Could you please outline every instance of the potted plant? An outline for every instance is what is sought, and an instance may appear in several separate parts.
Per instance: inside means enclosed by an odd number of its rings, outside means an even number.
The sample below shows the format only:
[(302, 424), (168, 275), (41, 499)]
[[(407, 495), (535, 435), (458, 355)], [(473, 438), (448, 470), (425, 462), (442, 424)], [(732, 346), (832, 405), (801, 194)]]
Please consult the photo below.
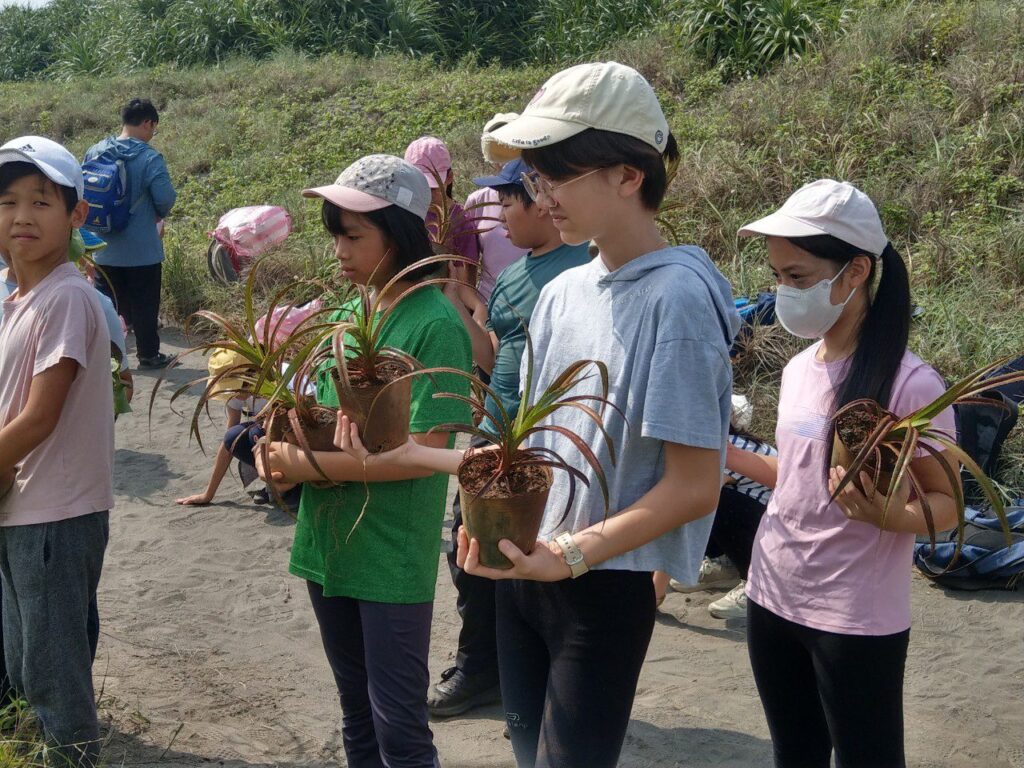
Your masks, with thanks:
[[(962, 464), (978, 483), (994, 513), (1001, 522), (1009, 542), (1010, 532), (1002, 500), (992, 482), (978, 465), (956, 442), (955, 437), (935, 428), (933, 420), (952, 405), (992, 404), (978, 397), (982, 392), (1024, 379), (1024, 371), (988, 377), (1012, 358), (1008, 357), (972, 373), (952, 386), (940, 397), (907, 416), (899, 417), (871, 400), (856, 400), (838, 410), (833, 419), (833, 442), (830, 461), (831, 467), (842, 466), (847, 472), (833, 495), (833, 501), (851, 481), (868, 496), (880, 492), (890, 499), (905, 477), (921, 504), (933, 549), (936, 535), (931, 509), (910, 464), (918, 448), (935, 458), (950, 481), (958, 519), (958, 552), (963, 543), (965, 521), (965, 504), (957, 463)], [(866, 490), (860, 479), (860, 472), (866, 472), (872, 481)], [(953, 463), (946, 458), (945, 451), (955, 457)], [(882, 517), (888, 512), (888, 501)]]
[(384, 344), (383, 336), (389, 317), (408, 296), (424, 287), (455, 282), (452, 278), (440, 277), (420, 281), (403, 291), (386, 307), (382, 308), (382, 298), (411, 273), (430, 265), (466, 261), (455, 255), (435, 255), (420, 260), (400, 270), (377, 292), (364, 285), (353, 284), (350, 289), (350, 297), (342, 306), (351, 312), (347, 319), (333, 325), (331, 347), (311, 357), (303, 370), (316, 372), (330, 359), (333, 364), (332, 374), (341, 409), (357, 424), (366, 447), (372, 454), (391, 450), (405, 443), (408, 438), (412, 376), (427, 373), (414, 357), (399, 349)]
[(230, 355), (231, 360), (212, 376), (198, 378), (179, 386), (170, 397), (172, 411), (176, 400), (197, 385), (203, 387), (192, 413), (190, 433), (203, 448), (199, 425), (202, 413), (208, 409), (210, 400), (225, 397), (266, 399), (266, 404), (257, 415), (272, 440), (285, 440), (301, 447), (314, 463), (313, 450), (335, 450), (333, 443), (335, 410), (315, 404), (315, 399), (303, 394), (309, 379), (309, 360), (329, 339), (335, 326), (323, 320), (327, 308), (310, 313), (286, 332), (281, 331), (287, 315), (286, 309), (294, 303), (287, 300), (301, 287), (310, 287), (312, 283), (291, 283), (271, 297), (264, 323), (255, 310), (255, 285), (262, 260), (253, 263), (244, 287), (242, 319), (236, 322), (210, 310), (201, 310), (190, 317), (185, 326), (186, 335), (194, 336), (198, 326), (205, 326), (204, 331), (213, 337), (179, 354), (157, 381), (150, 396), (149, 413), (151, 418), (156, 395), (166, 375), (177, 361), (193, 353)]
[[(534, 376), (532, 343), (527, 331), (527, 368), (523, 399), (514, 417), (510, 416), (493, 390), (475, 377), (455, 369), (430, 369), (434, 372), (451, 373), (469, 378), (479, 395), (489, 395), (498, 407), (497, 419), (490, 415), (482, 404), (483, 396), (468, 398), (450, 393), (438, 393), (434, 397), (450, 397), (468, 404), (482, 424), (446, 424), (435, 427), (436, 431), (465, 433), (480, 438), (491, 446), (468, 453), (459, 465), (457, 474), (463, 519), (468, 535), (480, 542), (480, 562), (487, 567), (507, 569), (513, 565), (498, 549), (498, 541), (508, 538), (526, 554), (532, 552), (538, 536), (553, 479), (553, 469), (567, 472), (570, 482), (567, 503), (560, 522), (566, 517), (575, 497), (577, 479), (589, 487), (589, 479), (562, 456), (546, 447), (525, 445), (530, 436), (553, 432), (569, 440), (593, 471), (602, 492), (607, 514), (609, 501), (607, 479), (599, 458), (578, 435), (565, 427), (545, 422), (555, 412), (565, 409), (579, 410), (598, 427), (602, 434), (613, 465), (615, 461), (615, 447), (602, 422), (606, 406), (622, 413), (608, 398), (608, 372), (604, 363), (596, 360), (579, 360), (567, 366), (545, 390), (531, 397)], [(573, 389), (596, 374), (600, 381), (600, 394), (572, 394)]]

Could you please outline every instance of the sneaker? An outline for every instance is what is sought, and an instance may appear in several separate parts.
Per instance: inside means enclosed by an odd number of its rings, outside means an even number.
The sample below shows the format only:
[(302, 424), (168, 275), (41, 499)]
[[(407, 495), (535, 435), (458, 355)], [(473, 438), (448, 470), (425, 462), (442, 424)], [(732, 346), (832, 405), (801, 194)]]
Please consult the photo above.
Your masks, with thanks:
[(745, 618), (747, 614), (747, 599), (745, 593), (745, 581), (741, 580), (737, 586), (720, 599), (709, 604), (708, 609), (711, 615), (720, 619), (730, 619)]
[(171, 357), (161, 352), (152, 357), (139, 357), (139, 369), (159, 369), (167, 367), (172, 361)]
[(265, 487), (251, 493), (251, 498), (254, 504), (259, 505), (264, 505), (269, 504), (271, 500), (268, 489)]
[(735, 586), (740, 580), (740, 575), (737, 569), (727, 557), (723, 556), (718, 558), (704, 558), (700, 567), (697, 585), (687, 585), (675, 580), (670, 580), (670, 585), (676, 592), (687, 593), (715, 590), (728, 590)]
[(496, 676), (486, 675), (478, 675), (468, 676), (455, 666), (442, 673), (441, 682), (434, 686), (427, 699), (428, 710), (431, 715), (437, 717), (450, 717), (464, 713), (476, 707), (497, 703), (501, 700), (500, 690)]

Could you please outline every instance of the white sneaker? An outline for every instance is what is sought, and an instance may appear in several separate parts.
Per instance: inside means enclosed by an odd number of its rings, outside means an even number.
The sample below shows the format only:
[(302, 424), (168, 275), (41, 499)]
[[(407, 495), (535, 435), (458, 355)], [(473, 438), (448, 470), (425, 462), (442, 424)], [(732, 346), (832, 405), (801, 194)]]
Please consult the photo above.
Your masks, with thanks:
[(726, 556), (716, 558), (704, 558), (700, 567), (697, 585), (687, 585), (675, 580), (670, 580), (670, 585), (676, 592), (687, 593), (715, 590), (729, 590), (741, 580), (738, 570)]
[(737, 586), (720, 599), (709, 604), (708, 609), (712, 616), (722, 619), (745, 618), (747, 614), (747, 599), (745, 593), (745, 581), (741, 580)]

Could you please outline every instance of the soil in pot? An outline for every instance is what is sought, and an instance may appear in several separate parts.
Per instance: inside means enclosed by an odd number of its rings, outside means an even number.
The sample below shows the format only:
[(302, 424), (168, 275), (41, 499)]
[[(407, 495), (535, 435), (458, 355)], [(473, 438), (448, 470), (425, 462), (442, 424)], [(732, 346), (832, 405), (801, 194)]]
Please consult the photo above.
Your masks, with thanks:
[[(849, 467), (887, 412), (875, 403), (866, 402), (844, 413), (836, 420), (830, 464), (833, 468), (841, 465), (844, 469)], [(876, 484), (877, 490), (883, 494), (888, 492), (896, 457), (891, 451), (881, 450), (881, 467)], [(876, 459), (869, 456), (862, 469), (869, 477), (873, 477), (876, 471)], [(867, 491), (863, 486), (859, 476), (853, 480), (857, 488), (867, 495)]]
[(391, 384), (411, 371), (405, 365), (391, 361), (387, 361), (377, 366), (377, 382), (367, 382), (365, 378), (355, 373), (350, 375), (351, 391), (350, 395), (344, 392), (337, 377), (337, 372), (333, 373), (341, 409), (357, 424), (363, 444), (370, 453), (378, 453), (398, 448), (408, 440), (409, 430), (411, 387), (411, 378)]
[(499, 458), (496, 451), (482, 451), (464, 460), (458, 471), (460, 500), (464, 524), (469, 536), (478, 540), (480, 545), (480, 562), (485, 566), (504, 570), (512, 567), (512, 563), (498, 550), (497, 544), (502, 539), (509, 539), (526, 554), (532, 552), (537, 540), (553, 478), (550, 467), (532, 466), (514, 467), (511, 473), (490, 485), (482, 495), (477, 495), (497, 469)]
[(315, 405), (304, 409), (301, 413), (293, 409), (288, 413), (291, 429), (284, 439), (292, 444), (302, 446), (296, 430), (296, 422), (301, 429), (302, 435), (311, 451), (340, 451), (333, 442), (336, 430), (337, 414), (336, 409)]

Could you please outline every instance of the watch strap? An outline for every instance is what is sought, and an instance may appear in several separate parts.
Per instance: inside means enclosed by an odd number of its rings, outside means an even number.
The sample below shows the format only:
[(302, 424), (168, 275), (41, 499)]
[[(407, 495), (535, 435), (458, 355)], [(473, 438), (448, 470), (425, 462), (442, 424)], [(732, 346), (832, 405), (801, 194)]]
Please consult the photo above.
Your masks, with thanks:
[(585, 561), (582, 552), (576, 544), (571, 533), (565, 532), (556, 537), (555, 541), (561, 549), (566, 563), (570, 567), (572, 579), (578, 578), (589, 571), (589, 567)]

